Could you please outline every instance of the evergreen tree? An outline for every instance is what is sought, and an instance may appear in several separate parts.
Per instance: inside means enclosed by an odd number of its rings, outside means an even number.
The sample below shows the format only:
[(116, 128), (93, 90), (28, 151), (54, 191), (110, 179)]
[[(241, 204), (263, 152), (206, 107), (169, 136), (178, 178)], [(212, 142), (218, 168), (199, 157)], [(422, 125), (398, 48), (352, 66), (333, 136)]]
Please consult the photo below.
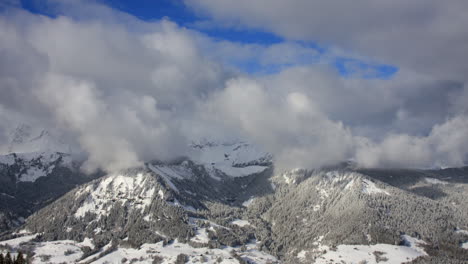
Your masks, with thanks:
[(26, 264), (26, 262), (24, 258), (22, 253), (20, 251), (14, 263), (17, 264)]
[(4, 257), (2, 253), (0, 253), (0, 264), (5, 264), (4, 259)]
[(4, 263), (7, 264), (13, 264), (13, 262), (10, 252), (8, 252), (5, 257), (5, 259)]

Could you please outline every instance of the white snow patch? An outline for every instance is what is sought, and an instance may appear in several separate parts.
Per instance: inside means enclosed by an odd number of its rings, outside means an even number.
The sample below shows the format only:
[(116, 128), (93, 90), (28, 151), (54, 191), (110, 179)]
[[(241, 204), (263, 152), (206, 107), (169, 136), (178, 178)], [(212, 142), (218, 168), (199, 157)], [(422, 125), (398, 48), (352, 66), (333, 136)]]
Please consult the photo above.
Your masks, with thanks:
[(45, 263), (74, 263), (81, 258), (83, 253), (80, 247), (75, 241), (67, 240), (61, 240), (63, 241), (42, 242), (36, 244), (36, 248), (34, 250), (35, 254), (31, 263), (35, 264), (44, 263), (43, 258), (47, 255), (49, 259)]
[(248, 207), (254, 202), (256, 198), (255, 197), (251, 197), (251, 198), (243, 202), (242, 204), (244, 207)]
[[(112, 243), (109, 243), (107, 244), (96, 252), (95, 254), (89, 256), (82, 260), (76, 263), (81, 263), (85, 264), (92, 263), (96, 263), (92, 260), (96, 260), (98, 259), (100, 254), (105, 251), (111, 248), (112, 247)], [(122, 263), (120, 262), (115, 262), (116, 263)], [(110, 263), (114, 263), (114, 262), (110, 262)]]
[(252, 145), (243, 142), (227, 143), (222, 143), (204, 142), (204, 143), (192, 145), (192, 150), (190, 154), (191, 158), (195, 163), (203, 165), (209, 173), (212, 178), (219, 179), (216, 172), (220, 172), (231, 177), (242, 177), (263, 172), (269, 167), (267, 166), (254, 165), (257, 164), (262, 164), (271, 161), (271, 155), (263, 151)]
[(37, 180), (38, 178), (46, 176), (46, 172), (41, 168), (34, 167), (30, 167), (25, 174), (22, 174), (18, 180), (24, 182), (33, 182)]
[(386, 191), (384, 190), (379, 188), (371, 181), (367, 179), (363, 179), (362, 182), (363, 183), (362, 188), (362, 193), (364, 193), (370, 195), (374, 194), (378, 194), (383, 193), (381, 194), (391, 195)]
[(426, 176), (425, 181), (428, 183), (432, 184), (437, 185), (437, 184), (444, 185), (448, 184), (448, 182), (433, 178), (427, 177)]
[(455, 231), (457, 233), (468, 235), (468, 231), (457, 228)]
[(65, 166), (69, 167), (72, 163), (71, 155), (66, 154), (48, 151), (43, 152), (39, 152), (21, 153), (16, 154), (0, 155), (0, 164), (4, 164), (10, 166), (18, 162), (21, 168), (26, 168), (26, 170), (21, 170), (21, 172), (15, 175), (17, 180), (21, 182), (35, 182), (38, 178), (46, 176), (52, 172), (55, 167), (55, 163), (58, 162), (61, 166)]
[(299, 258), (301, 260), (305, 260), (307, 251), (303, 250), (302, 250), (297, 254), (297, 258)]
[[(151, 170), (161, 176), (168, 186), (176, 192), (178, 193), (179, 192), (178, 188), (174, 185), (170, 179), (170, 176), (166, 174), (166, 171), (162, 170), (160, 170), (160, 166), (154, 166), (150, 164), (149, 163), (148, 168)], [(170, 175), (174, 176), (173, 174)]]
[(12, 155), (0, 155), (0, 164), (11, 165), (13, 165), (15, 162), (14, 156)]
[(195, 236), (191, 238), (191, 241), (199, 243), (208, 243), (210, 240), (207, 233), (206, 228), (201, 228), (194, 231), (196, 232)]
[(160, 191), (159, 189), (158, 194), (163, 201), (164, 199), (164, 193), (161, 189)]
[(78, 243), (78, 245), (83, 247), (86, 246), (91, 248), (92, 249), (96, 248), (95, 247), (93, 241), (94, 240), (87, 237), (85, 237), (83, 241), (80, 243)]
[(194, 206), (189, 206), (181, 204), (177, 199), (174, 199), (174, 202), (166, 202), (169, 204), (173, 206), (175, 206), (183, 208), (184, 210), (196, 213), (197, 211), (198, 210), (193, 207)]
[(18, 153), (37, 152), (46, 151), (66, 153), (72, 153), (71, 146), (67, 144), (65, 139), (54, 131), (49, 131), (43, 128), (39, 127), (33, 127), (29, 125), (25, 124), (19, 124), (14, 130), (10, 131), (10, 136), (9, 140), (8, 153)]
[(102, 232), (102, 231), (101, 227), (98, 227), (93, 230), (95, 234), (98, 234)]
[[(239, 251), (237, 248), (227, 247), (220, 249), (210, 249), (205, 247), (199, 248), (194, 248), (187, 244), (179, 243), (176, 239), (176, 241), (163, 247), (163, 241), (155, 244), (143, 244), (139, 249), (129, 248), (124, 248), (120, 247), (116, 250), (92, 262), (93, 264), (114, 263), (121, 263), (122, 259), (125, 258), (129, 260), (136, 259), (136, 263), (146, 263), (151, 264), (154, 258), (157, 256), (164, 258), (163, 263), (174, 263), (179, 254), (184, 254), (188, 256), (189, 260), (187, 263), (204, 263), (213, 264), (218, 263), (216, 259), (221, 258), (223, 264), (238, 264), (238, 261), (231, 257), (230, 251), (235, 250), (244, 259), (253, 263), (264, 264), (277, 261), (277, 259), (272, 256), (262, 252), (258, 251), (256, 244), (252, 243), (247, 245), (247, 250), (243, 252)], [(85, 263), (83, 261), (79, 263)]]
[(0, 245), (8, 245), (14, 248), (19, 246), (22, 243), (30, 241), (35, 238), (39, 234), (31, 234), (33, 235), (28, 235), (12, 239), (3, 241), (0, 241)]
[[(408, 242), (407, 246), (398, 246), (386, 244), (366, 245), (338, 245), (335, 251), (326, 246), (319, 246), (318, 250), (314, 250), (308, 251), (318, 257), (315, 262), (316, 264), (337, 263), (349, 264), (353, 263), (363, 263), (374, 264), (378, 263), (376, 258), (376, 254), (380, 254), (382, 258), (388, 258), (385, 262), (382, 259), (379, 263), (398, 264), (410, 261), (418, 257), (427, 255), (420, 245), (426, 242), (404, 235), (404, 239)], [(306, 252), (302, 254), (306, 257)]]
[(244, 167), (234, 167), (227, 165), (221, 164), (218, 164), (214, 165), (205, 165), (205, 167), (209, 166), (220, 171), (228, 176), (235, 177), (243, 177), (263, 172), (264, 171), (269, 167), (265, 166), (259, 166), (255, 165)]
[(461, 248), (466, 249), (468, 249), (468, 242), (465, 242), (461, 244)]
[(145, 184), (148, 179), (148, 177), (139, 172), (137, 175), (112, 175), (100, 181), (98, 185), (93, 189), (92, 183), (78, 191), (75, 196), (79, 196), (87, 192), (87, 196), (83, 204), (75, 211), (75, 217), (79, 218), (84, 217), (87, 212), (95, 213), (100, 216), (103, 215), (108, 215), (111, 208), (108, 202), (115, 201), (119, 201), (123, 204), (127, 202), (130, 209), (143, 211), (146, 207), (150, 205), (155, 193), (155, 187), (149, 188)]
[(246, 220), (237, 219), (233, 221), (230, 223), (241, 227), (252, 225)]

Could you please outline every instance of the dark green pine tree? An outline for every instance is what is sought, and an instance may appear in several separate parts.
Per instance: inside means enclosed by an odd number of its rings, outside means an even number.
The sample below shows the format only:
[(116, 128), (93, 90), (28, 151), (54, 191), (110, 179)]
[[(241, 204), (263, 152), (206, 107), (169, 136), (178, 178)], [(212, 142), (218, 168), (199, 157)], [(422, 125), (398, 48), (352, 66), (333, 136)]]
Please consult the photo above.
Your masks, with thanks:
[(20, 252), (19, 252), (17, 257), (14, 263), (15, 264), (26, 264), (26, 262), (22, 253)]
[(4, 257), (2, 253), (0, 253), (0, 264), (5, 264), (4, 259)]
[(8, 252), (5, 257), (5, 264), (13, 264), (13, 262), (10, 252)]

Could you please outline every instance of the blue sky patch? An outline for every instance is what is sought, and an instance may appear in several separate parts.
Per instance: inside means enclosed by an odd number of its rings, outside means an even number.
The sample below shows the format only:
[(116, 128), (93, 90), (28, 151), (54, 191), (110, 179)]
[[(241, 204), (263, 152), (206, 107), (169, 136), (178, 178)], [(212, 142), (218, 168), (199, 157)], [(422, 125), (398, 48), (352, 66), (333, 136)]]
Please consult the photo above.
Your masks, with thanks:
[(398, 72), (398, 68), (394, 66), (386, 64), (373, 63), (351, 58), (341, 57), (336, 58), (333, 64), (342, 77), (352, 78), (377, 79), (390, 79)]
[[(181, 26), (189, 28), (203, 33), (216, 40), (223, 41), (227, 41), (244, 44), (258, 44), (267, 46), (286, 42), (283, 38), (271, 33), (262, 31), (249, 29), (229, 28), (215, 25), (206, 27), (198, 26), (197, 22), (210, 22), (208, 18), (197, 15), (180, 0), (141, 0), (137, 1), (117, 0), (97, 0), (101, 3), (110, 7), (132, 15), (140, 19), (147, 21), (152, 21), (167, 18)], [(227, 60), (231, 65), (251, 74), (273, 74), (291, 66), (306, 65), (316, 63), (320, 60), (320, 56), (327, 54), (328, 48), (313, 42), (294, 42), (301, 47), (317, 51), (318, 56), (310, 56), (296, 57), (294, 61), (283, 63), (264, 63), (257, 56), (248, 60), (240, 61), (235, 59), (231, 61)], [(340, 75), (346, 78), (385, 79), (390, 79), (398, 72), (398, 68), (394, 66), (385, 64), (369, 62), (352, 58), (343, 57), (339, 57), (331, 60), (330, 65), (338, 71)], [(31, 0), (21, 0), (21, 4), (24, 9), (30, 12), (46, 15), (52, 17), (56, 15), (52, 7), (47, 1)]]

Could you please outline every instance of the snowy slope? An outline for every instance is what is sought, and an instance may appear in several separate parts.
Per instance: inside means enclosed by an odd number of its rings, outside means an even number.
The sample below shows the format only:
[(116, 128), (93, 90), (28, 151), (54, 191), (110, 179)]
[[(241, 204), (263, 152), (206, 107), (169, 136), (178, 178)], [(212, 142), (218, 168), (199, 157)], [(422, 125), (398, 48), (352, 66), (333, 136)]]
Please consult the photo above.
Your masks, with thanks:
[(364, 245), (339, 245), (333, 249), (327, 246), (323, 246), (319, 245), (318, 248), (310, 252), (302, 251), (298, 254), (298, 258), (304, 261), (314, 259), (316, 264), (326, 264), (333, 263), (352, 264), (362, 263), (373, 264), (381, 263), (394, 264), (399, 264), (410, 261), (418, 257), (427, 255), (421, 247), (420, 245), (426, 242), (407, 236), (403, 237), (408, 241), (408, 245), (404, 246), (398, 246), (386, 244)]
[(101, 216), (105, 216), (109, 214), (111, 208), (109, 202), (118, 200), (132, 208), (134, 210), (143, 210), (148, 206), (149, 206), (157, 190), (149, 184), (145, 183), (150, 179), (142, 173), (138, 173), (136, 176), (127, 174), (120, 174), (108, 176), (96, 185), (89, 185), (80, 189), (75, 193), (76, 197), (87, 195), (81, 206), (76, 211), (74, 215), (78, 218), (84, 217), (89, 212)]
[(35, 182), (38, 178), (46, 176), (51, 173), (55, 167), (61, 166), (70, 167), (72, 164), (72, 160), (69, 154), (47, 151), (37, 152), (2, 155), (0, 155), (0, 166), (14, 166), (16, 180), (23, 182)]
[(10, 134), (10, 140), (8, 146), (8, 153), (21, 153), (44, 152), (50, 152), (71, 153), (72, 151), (70, 146), (66, 142), (53, 132), (50, 131), (44, 128), (37, 127), (33, 127), (29, 125), (23, 124), (19, 124)]
[[(278, 262), (276, 258), (268, 254), (259, 251), (255, 242), (247, 244), (245, 248), (235, 247), (213, 248), (203, 247), (194, 247), (188, 244), (177, 241), (167, 244), (162, 243), (164, 242), (143, 244), (138, 248), (123, 247), (121, 246), (113, 248), (110, 244), (106, 245), (95, 253), (86, 257), (83, 251), (85, 247), (93, 248), (92, 240), (85, 238), (83, 242), (67, 240), (60, 240), (48, 242), (28, 242), (38, 235), (34, 234), (10, 240), (0, 242), (0, 245), (10, 245), (15, 251), (19, 251), (26, 246), (32, 246), (34, 255), (32, 259), (32, 264), (41, 263), (91, 263), (95, 264), (114, 263), (124, 263), (127, 261), (131, 263), (143, 263), (152, 264), (155, 259), (161, 260), (157, 263), (174, 263), (179, 255), (183, 254), (187, 256), (187, 263), (208, 263), (235, 264), (240, 263), (233, 257), (233, 253), (249, 263), (265, 264)], [(23, 243), (21, 246), (19, 242)]]
[(261, 150), (254, 145), (243, 142), (224, 143), (212, 142), (205, 142), (203, 143), (192, 144), (192, 152), (190, 153), (190, 157), (195, 163), (203, 165), (209, 171), (213, 178), (218, 178), (216, 172), (220, 172), (228, 176), (235, 177), (242, 177), (262, 172), (266, 170), (272, 161), (272, 156), (268, 153)]

